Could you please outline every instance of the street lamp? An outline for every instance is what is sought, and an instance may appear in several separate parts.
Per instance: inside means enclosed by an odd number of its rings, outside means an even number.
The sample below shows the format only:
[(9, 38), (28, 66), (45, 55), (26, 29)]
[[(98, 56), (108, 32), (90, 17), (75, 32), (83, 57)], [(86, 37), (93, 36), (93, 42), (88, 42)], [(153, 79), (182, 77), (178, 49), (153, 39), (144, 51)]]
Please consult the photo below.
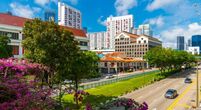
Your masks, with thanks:
[(197, 81), (197, 91), (196, 104), (197, 109), (199, 106), (199, 96), (200, 92), (199, 87), (199, 77), (198, 66), (198, 62), (197, 65), (196, 73)]

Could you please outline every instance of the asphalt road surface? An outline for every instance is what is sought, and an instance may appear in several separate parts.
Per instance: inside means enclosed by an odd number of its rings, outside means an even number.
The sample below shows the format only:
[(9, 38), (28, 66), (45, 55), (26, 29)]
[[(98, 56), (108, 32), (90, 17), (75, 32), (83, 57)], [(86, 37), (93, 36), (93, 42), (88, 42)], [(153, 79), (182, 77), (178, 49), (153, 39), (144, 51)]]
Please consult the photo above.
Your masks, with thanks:
[[(149, 110), (191, 110), (194, 105), (195, 107), (196, 91), (196, 69), (191, 69), (193, 70), (188, 70), (174, 75), (165, 79), (150, 85), (143, 88), (135, 91), (123, 96), (124, 97), (128, 98), (132, 98), (139, 102), (144, 102), (148, 103), (149, 107)], [(176, 89), (179, 95), (174, 99), (167, 99), (164, 97), (165, 93), (168, 89)], [(188, 77), (192, 78), (193, 82), (193, 83), (188, 84), (184, 83), (184, 81), (186, 77)]]

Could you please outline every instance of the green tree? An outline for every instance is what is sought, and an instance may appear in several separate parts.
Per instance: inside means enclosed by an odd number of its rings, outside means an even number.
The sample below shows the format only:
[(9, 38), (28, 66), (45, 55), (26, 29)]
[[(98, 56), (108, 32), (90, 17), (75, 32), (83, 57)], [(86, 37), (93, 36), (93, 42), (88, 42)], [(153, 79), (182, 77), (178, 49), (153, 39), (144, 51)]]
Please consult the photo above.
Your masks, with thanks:
[(5, 36), (0, 36), (0, 58), (6, 58), (14, 56), (12, 54), (12, 47), (9, 45), (7, 44), (11, 42), (10, 41), (9, 37)]
[(178, 70), (181, 69), (182, 66), (188, 66), (189, 68), (190, 64), (191, 64), (196, 61), (194, 56), (191, 54), (185, 51), (181, 51), (173, 50), (169, 48), (155, 47), (148, 51), (144, 58), (148, 61), (150, 65), (153, 65), (159, 67), (159, 68), (161, 72), (161, 74), (164, 70), (168, 69), (166, 70), (172, 70), (173, 68), (173, 67)]
[[(73, 71), (69, 74), (69, 80), (72, 80), (73, 84), (75, 88), (75, 93), (79, 92), (78, 91), (79, 85), (80, 82), (81, 84), (81, 80), (84, 79), (90, 78), (95, 76), (99, 75), (98, 69), (98, 65), (97, 63), (99, 59), (99, 58), (96, 54), (96, 53), (88, 51), (83, 51), (85, 52), (80, 52), (76, 55), (76, 59), (74, 59), (73, 64), (73, 69), (72, 67)], [(78, 99), (79, 98), (75, 97), (76, 104), (78, 107)]]
[[(62, 86), (65, 85), (65, 81), (67, 80), (71, 80), (72, 81), (75, 88), (75, 92), (79, 91), (78, 90), (79, 84), (80, 83), (82, 79), (87, 78), (93, 77), (97, 75), (98, 75), (97, 68), (97, 62), (99, 58), (98, 57), (95, 53), (86, 51), (81, 51), (79, 47), (78, 46), (78, 42), (76, 41), (71, 33), (53, 22), (44, 22), (38, 19), (34, 19), (34, 20), (26, 22), (23, 31), (25, 38), (23, 41), (23, 46), (25, 49), (25, 57), (34, 61), (34, 62), (41, 63), (47, 66), (51, 69), (52, 74), (50, 75), (52, 80), (54, 84), (57, 84), (59, 91), (59, 96), (58, 98), (61, 105), (63, 95), (66, 93), (62, 90)], [(76, 97), (76, 102), (78, 106), (78, 101)]]
[(60, 92), (59, 99), (61, 105), (61, 100), (63, 93), (61, 89), (62, 87), (63, 81), (65, 81), (69, 77), (68, 75), (73, 72), (72, 68), (74, 68), (73, 62), (76, 58), (77, 53), (80, 51), (78, 45), (77, 47), (78, 42), (74, 40), (72, 33), (62, 28), (58, 25), (53, 22), (44, 22), (38, 19), (34, 19), (34, 20), (26, 22), (23, 31), (25, 38), (23, 41), (23, 46), (25, 49), (25, 57), (34, 61), (34, 62), (41, 63), (49, 67), (52, 74), (50, 75), (52, 80), (51, 79), (50, 86), (54, 80), (54, 84), (58, 84), (58, 85)]

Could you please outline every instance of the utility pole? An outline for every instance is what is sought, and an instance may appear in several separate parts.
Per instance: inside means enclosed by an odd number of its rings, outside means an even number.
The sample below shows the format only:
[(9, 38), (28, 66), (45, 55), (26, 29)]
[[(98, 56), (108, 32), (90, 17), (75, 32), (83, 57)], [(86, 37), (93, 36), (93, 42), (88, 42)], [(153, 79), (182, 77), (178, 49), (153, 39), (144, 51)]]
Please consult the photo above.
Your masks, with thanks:
[(200, 92), (199, 87), (199, 77), (198, 66), (198, 62), (197, 65), (196, 73), (197, 81), (197, 91), (196, 104), (197, 109), (199, 106), (199, 96)]

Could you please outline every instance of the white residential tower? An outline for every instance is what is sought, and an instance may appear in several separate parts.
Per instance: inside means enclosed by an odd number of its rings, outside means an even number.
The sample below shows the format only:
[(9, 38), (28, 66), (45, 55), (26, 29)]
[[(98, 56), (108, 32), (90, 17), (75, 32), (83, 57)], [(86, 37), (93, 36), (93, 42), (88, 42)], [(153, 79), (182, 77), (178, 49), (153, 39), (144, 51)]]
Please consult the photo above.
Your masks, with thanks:
[(64, 3), (60, 2), (60, 0), (59, 0), (58, 5), (58, 24), (61, 25), (70, 27), (79, 29), (83, 28), (82, 27), (81, 23), (82, 24), (81, 12), (78, 10)]
[(124, 16), (112, 17), (108, 17), (107, 20), (107, 38), (109, 42), (110, 42), (108, 46), (111, 48), (109, 49), (113, 49), (116, 47), (114, 46), (115, 40), (115, 36), (119, 33), (123, 31), (130, 32), (131, 32), (132, 29), (134, 25), (133, 20), (133, 15), (126, 15)]
[(153, 32), (149, 24), (141, 24), (143, 25), (138, 25), (140, 26), (136, 29), (135, 30), (134, 28), (132, 33), (134, 34), (141, 35), (153, 36)]
[(87, 36), (89, 40), (89, 46), (90, 50), (98, 50), (107, 49), (110, 47), (107, 47), (107, 45), (106, 32), (96, 32), (92, 33), (87, 33)]

